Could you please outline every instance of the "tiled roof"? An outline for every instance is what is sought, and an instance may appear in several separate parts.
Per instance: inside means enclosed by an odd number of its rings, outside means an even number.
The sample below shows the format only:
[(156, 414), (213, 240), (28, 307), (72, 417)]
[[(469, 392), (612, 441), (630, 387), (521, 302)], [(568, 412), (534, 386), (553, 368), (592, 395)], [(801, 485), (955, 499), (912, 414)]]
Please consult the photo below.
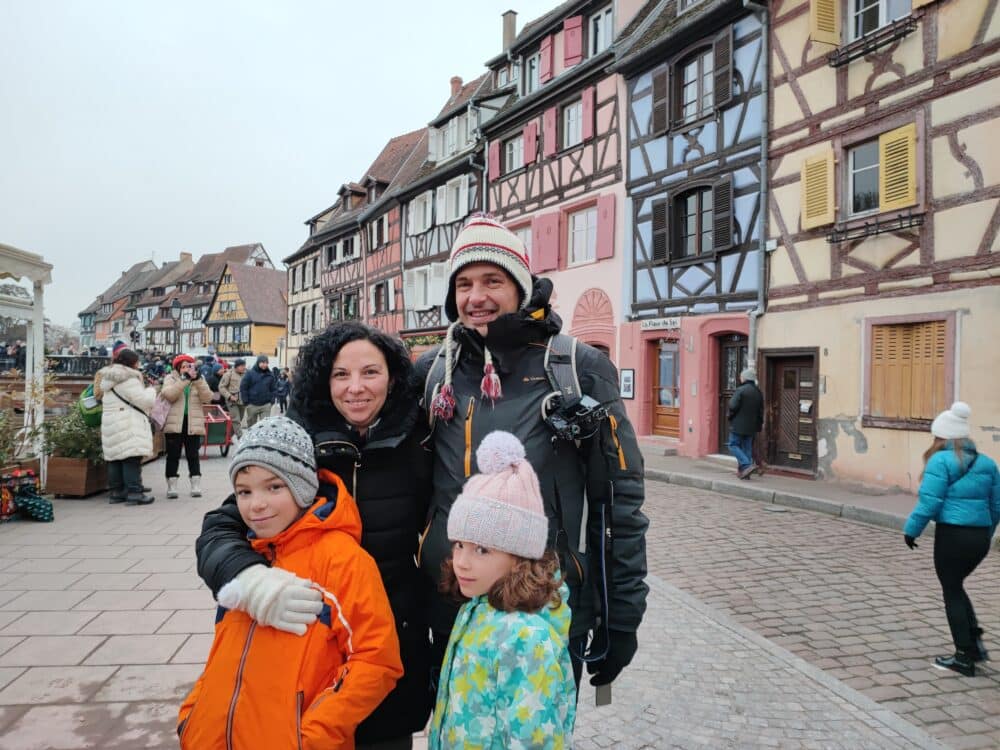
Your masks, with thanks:
[(124, 271), (120, 277), (100, 295), (101, 302), (111, 302), (118, 298), (127, 291), (134, 282), (137, 276), (149, 272), (151, 266), (155, 269), (155, 264), (147, 260), (133, 264), (128, 270)]
[(229, 270), (239, 291), (240, 298), (251, 322), (258, 324), (286, 325), (287, 319), (286, 291), (287, 287), (287, 274), (283, 271), (230, 263)]
[(144, 326), (145, 330), (173, 329), (175, 325), (175, 321), (169, 317), (158, 317), (150, 321)]
[(95, 313), (99, 311), (102, 305), (101, 298), (97, 297), (90, 305), (78, 313), (78, 316), (88, 314)]
[(493, 76), (489, 72), (482, 75), (470, 82), (463, 85), (459, 92), (454, 96), (449, 98), (436, 117), (435, 122), (456, 111), (466, 106), (469, 101), (474, 95), (486, 93), (485, 90), (481, 92), (479, 89), (490, 89)]
[(402, 162), (406, 159), (424, 134), (426, 129), (421, 128), (390, 139), (379, 155), (373, 162), (366, 173), (366, 176), (371, 176), (381, 182), (388, 184), (392, 182), (399, 170)]
[[(709, 14), (717, 12), (724, 6), (740, 7), (731, 0), (706, 0), (677, 15), (677, 0), (650, 0), (638, 14), (636, 18), (620, 35), (621, 43), (616, 45), (616, 65), (628, 67), (629, 62), (642, 57), (644, 52), (651, 52), (652, 48), (672, 37), (685, 31)], [(638, 34), (633, 40), (627, 37), (631, 34)], [(650, 23), (642, 25), (648, 17)]]
[(536, 33), (565, 14), (571, 7), (580, 3), (580, 0), (568, 0), (547, 13), (527, 23), (516, 37), (511, 46), (511, 50), (515, 48), (521, 43), (530, 38)]
[(190, 272), (175, 281), (194, 282), (217, 281), (225, 264), (231, 261), (245, 263), (257, 245), (252, 244), (228, 247), (220, 253), (210, 253), (202, 255), (194, 265)]

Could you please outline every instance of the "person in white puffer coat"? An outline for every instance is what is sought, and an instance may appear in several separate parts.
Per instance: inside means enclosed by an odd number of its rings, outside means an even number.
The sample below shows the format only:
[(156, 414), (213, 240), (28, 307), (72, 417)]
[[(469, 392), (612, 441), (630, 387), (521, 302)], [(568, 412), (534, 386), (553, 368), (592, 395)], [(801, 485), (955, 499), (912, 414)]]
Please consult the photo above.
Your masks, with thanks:
[(156, 397), (155, 389), (144, 384), (141, 372), (137, 369), (139, 360), (138, 355), (130, 349), (121, 349), (112, 363), (98, 373), (103, 404), (101, 429), (103, 453), (107, 464), (111, 503), (123, 502), (129, 505), (147, 505), (154, 501), (154, 497), (145, 495), (141, 479), (141, 462), (143, 457), (152, 453), (152, 432), (148, 416)]

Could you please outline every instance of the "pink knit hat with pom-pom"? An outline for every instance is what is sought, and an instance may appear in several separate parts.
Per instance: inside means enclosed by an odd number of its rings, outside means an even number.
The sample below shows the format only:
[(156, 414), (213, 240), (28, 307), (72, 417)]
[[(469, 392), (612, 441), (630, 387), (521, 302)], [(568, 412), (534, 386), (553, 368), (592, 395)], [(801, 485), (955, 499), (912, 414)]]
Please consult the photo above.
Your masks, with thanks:
[(448, 538), (453, 541), (469, 542), (529, 559), (540, 559), (544, 553), (548, 535), (548, 525), (537, 475), (525, 456), (524, 446), (512, 433), (495, 430), (484, 438), (476, 452), (477, 463), (481, 473), (471, 476), (453, 505), (448, 520)]

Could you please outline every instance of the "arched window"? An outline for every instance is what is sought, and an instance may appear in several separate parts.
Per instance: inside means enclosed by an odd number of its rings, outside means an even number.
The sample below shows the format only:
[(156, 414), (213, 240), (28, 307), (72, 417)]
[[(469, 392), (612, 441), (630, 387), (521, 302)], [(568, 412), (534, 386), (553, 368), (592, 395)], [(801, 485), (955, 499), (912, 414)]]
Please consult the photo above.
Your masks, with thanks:
[(674, 200), (674, 221), (676, 241), (674, 245), (673, 258), (678, 259), (688, 258), (713, 252), (713, 202), (712, 187), (706, 186), (696, 188), (681, 194)]

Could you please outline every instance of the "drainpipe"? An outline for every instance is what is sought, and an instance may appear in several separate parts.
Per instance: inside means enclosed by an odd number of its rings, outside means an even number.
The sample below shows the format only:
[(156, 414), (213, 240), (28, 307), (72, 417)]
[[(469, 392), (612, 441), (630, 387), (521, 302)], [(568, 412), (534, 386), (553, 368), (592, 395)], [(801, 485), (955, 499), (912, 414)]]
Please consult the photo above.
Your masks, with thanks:
[(748, 364), (756, 369), (757, 362), (757, 333), (758, 319), (765, 313), (766, 301), (765, 296), (767, 245), (765, 233), (768, 208), (768, 151), (769, 145), (768, 128), (769, 60), (769, 18), (766, 4), (752, 0), (743, 0), (743, 7), (757, 12), (761, 23), (761, 62), (762, 68), (761, 105), (761, 134), (759, 167), (760, 171), (760, 209), (758, 215), (758, 231), (759, 247), (756, 307), (749, 312)]

